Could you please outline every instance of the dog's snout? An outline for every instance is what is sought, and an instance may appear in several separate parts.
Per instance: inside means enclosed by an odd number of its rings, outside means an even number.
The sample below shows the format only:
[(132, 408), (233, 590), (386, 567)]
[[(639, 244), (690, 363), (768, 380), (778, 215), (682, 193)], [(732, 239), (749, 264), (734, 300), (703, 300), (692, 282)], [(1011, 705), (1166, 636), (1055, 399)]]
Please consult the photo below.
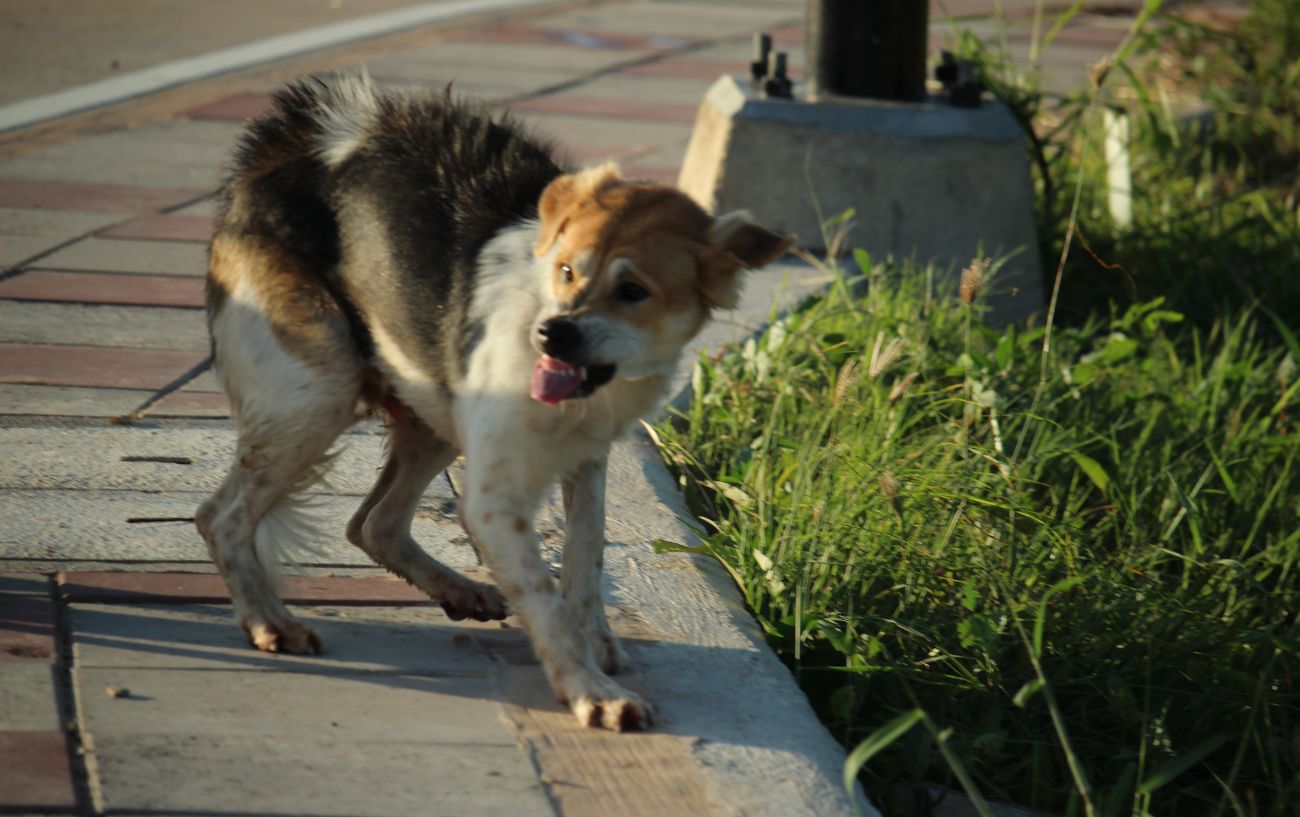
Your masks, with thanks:
[(538, 330), (543, 351), (552, 357), (563, 360), (569, 360), (577, 354), (582, 343), (582, 334), (580, 328), (573, 320), (566, 318), (551, 318), (540, 325)]

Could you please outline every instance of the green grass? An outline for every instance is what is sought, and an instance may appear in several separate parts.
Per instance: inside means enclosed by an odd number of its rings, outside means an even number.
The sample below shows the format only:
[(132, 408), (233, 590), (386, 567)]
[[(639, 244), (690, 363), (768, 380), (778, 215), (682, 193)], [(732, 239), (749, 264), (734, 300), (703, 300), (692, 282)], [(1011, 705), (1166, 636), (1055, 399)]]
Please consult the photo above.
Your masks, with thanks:
[[(1055, 109), (1055, 122), (1074, 121), (1072, 140), (1036, 133), (1044, 243), (1051, 258), (1071, 231), (1086, 238), (1092, 253), (1071, 249), (1063, 269), (1060, 321), (1049, 331), (1041, 320), (994, 330), (980, 321), (980, 301), (928, 289), (921, 271), (855, 257), (828, 292), (774, 323), (762, 336), (696, 365), (693, 400), (683, 415), (658, 427), (661, 447), (704, 527), (702, 549), (727, 566), (775, 647), (790, 662), (818, 712), (853, 754), (850, 765), (886, 813), (908, 812), (914, 784), (936, 783), (1061, 814), (1295, 815), (1300, 789), (1300, 347), (1296, 339), (1300, 266), (1294, 156), (1285, 158), (1299, 108), (1190, 134), (1139, 104), (1134, 119), (1135, 229), (1120, 233), (1105, 215), (1092, 102), (1082, 97)], [(1027, 123), (1038, 123), (1043, 100), (1019, 85)], [(1282, 19), (1280, 33), (1245, 30), (1300, 50)], [(1291, 75), (1278, 57), (1259, 60), (1280, 84)], [(1177, 47), (1204, 50), (1218, 42), (1204, 32)], [(1258, 98), (1288, 98), (1264, 78), (1254, 92)], [(1220, 52), (1210, 50), (1201, 70), (1212, 73)], [(1242, 105), (1229, 80), (1222, 97)], [(1268, 156), (1247, 147), (1274, 143)], [(1280, 2), (1260, 2), (1266, 18)]]

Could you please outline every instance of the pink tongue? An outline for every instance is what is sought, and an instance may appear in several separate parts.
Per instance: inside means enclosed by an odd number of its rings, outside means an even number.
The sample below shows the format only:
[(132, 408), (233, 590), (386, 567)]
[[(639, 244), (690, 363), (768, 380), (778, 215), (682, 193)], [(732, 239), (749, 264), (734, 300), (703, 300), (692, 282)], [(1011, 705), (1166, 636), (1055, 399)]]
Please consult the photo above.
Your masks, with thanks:
[(531, 397), (549, 405), (557, 404), (575, 392), (582, 385), (582, 378), (578, 368), (544, 354), (534, 367), (531, 380)]

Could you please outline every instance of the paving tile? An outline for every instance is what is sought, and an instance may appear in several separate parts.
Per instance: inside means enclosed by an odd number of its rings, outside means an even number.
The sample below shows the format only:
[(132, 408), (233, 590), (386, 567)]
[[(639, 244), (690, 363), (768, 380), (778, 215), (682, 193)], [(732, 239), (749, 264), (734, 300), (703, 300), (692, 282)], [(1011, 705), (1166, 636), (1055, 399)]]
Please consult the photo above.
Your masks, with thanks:
[(482, 63), (448, 64), (436, 54), (419, 54), (405, 53), (369, 64), (369, 71), (376, 80), (386, 85), (398, 85), (406, 87), (418, 94), (440, 89), (450, 84), (455, 95), (485, 102), (508, 98), (574, 80), (586, 75), (585, 71), (575, 68), (564, 70), (533, 68), (524, 71), (514, 68)]
[[(686, 742), (680, 736), (658, 729), (643, 733), (621, 734), (583, 728), (550, 694), (541, 666), (519, 666), (504, 662), (496, 666), (496, 680), (506, 702), (505, 711), (519, 731), (521, 741), (528, 746), (560, 814), (578, 816), (616, 814), (622, 817), (656, 817), (669, 814), (705, 817), (727, 813), (717, 808), (707, 781)], [(621, 675), (619, 681), (638, 691), (635, 681)], [(636, 769), (636, 775), (623, 776), (624, 769)]]
[(179, 391), (168, 395), (151, 407), (148, 412), (149, 417), (182, 417), (223, 418), (231, 416), (231, 409), (229, 401), (225, 394), (221, 393), (190, 391)]
[(161, 389), (207, 358), (205, 353), (160, 350), (103, 348), (83, 346), (20, 345), (0, 344), (0, 383), (79, 386), (127, 389)]
[[(146, 125), (131, 129), (114, 130), (47, 147), (39, 151), (0, 159), (0, 176), (107, 185), (152, 186), (208, 192), (218, 187), (238, 124), (222, 122), (192, 122), (180, 120), (188, 129), (176, 123)], [(214, 125), (229, 132), (218, 139), (203, 125)], [(75, 202), (58, 209), (92, 209)], [(192, 194), (176, 204), (196, 197)]]
[[(723, 70), (711, 78), (715, 80), (721, 74), (748, 76), (750, 63), (752, 59), (752, 43), (746, 40), (726, 40), (691, 51), (689, 57), (673, 58), (662, 62), (671, 63), (680, 60), (697, 60), (702, 63), (716, 62), (723, 66)], [(787, 65), (792, 76), (802, 77), (806, 60), (802, 42), (780, 44), (779, 49), (787, 54)]]
[(0, 207), (0, 236), (30, 236), (69, 240), (120, 222), (125, 218), (120, 214), (11, 207)]
[(51, 596), (52, 585), (49, 577), (42, 573), (6, 571), (0, 574), (0, 594), (6, 595), (39, 596)]
[(669, 37), (658, 35), (645, 35), (628, 31), (596, 31), (570, 27), (548, 21), (546, 27), (502, 26), (478, 31), (463, 37), (462, 41), (484, 44), (516, 46), (543, 44), (587, 50), (662, 50), (686, 47), (695, 42), (694, 38), (685, 36)]
[(549, 41), (537, 44), (513, 44), (508, 49), (491, 42), (449, 41), (410, 52), (409, 56), (454, 69), (477, 65), (489, 65), (508, 70), (590, 73), (646, 57), (658, 52), (648, 49), (623, 50), (617, 49), (589, 49), (568, 47)]
[[(322, 730), (317, 736), (220, 737), (177, 735), (96, 736), (94, 755), (106, 808), (113, 814), (214, 814), (249, 815), (251, 801), (258, 815), (332, 817), (555, 817), (527, 757), (514, 746), (377, 742), (353, 743)], [(430, 719), (438, 713), (422, 711)]]
[(328, 675), (374, 673), (485, 678), (491, 670), (492, 656), (501, 650), (503, 637), (509, 637), (509, 648), (531, 653), (523, 627), (501, 629), (498, 623), (452, 622), (436, 607), (313, 606), (296, 608), (294, 612), (322, 638), (324, 653), (318, 656), (268, 655), (251, 648), (229, 605), (179, 604), (74, 604), (69, 608), (68, 622), (74, 664), (79, 668), (301, 672)]
[[(94, 737), (154, 734), (250, 737), (324, 738), (331, 741), (466, 744), (515, 746), (513, 731), (499, 720), (487, 675), (493, 663), (484, 653), (479, 657), (477, 673), (469, 675), (422, 675), (397, 669), (390, 672), (347, 672), (281, 660), (293, 656), (268, 655), (244, 646), (243, 655), (284, 668), (279, 671), (159, 669), (129, 665), (73, 668), (73, 680), (77, 690), (79, 721)], [(130, 695), (113, 699), (104, 693), (109, 686), (129, 690)], [(154, 644), (154, 648), (184, 648), (188, 645)], [(321, 665), (328, 663), (323, 655), (315, 660)], [(226, 629), (239, 629), (231, 620)]]
[(122, 239), (111, 239), (91, 237), (76, 242), (43, 257), (40, 266), (47, 269), (76, 270), (103, 272), (152, 273), (173, 275), (204, 276), (207, 270), (207, 247), (200, 243)]
[[(0, 427), (0, 489), (63, 491), (118, 491), (211, 493), (222, 483), (232, 461), (235, 447), (235, 431), (224, 424), (208, 424), (199, 428), (143, 426)], [(355, 508), (376, 480), (378, 466), (384, 461), (384, 435), (359, 431), (342, 435), (334, 450), (327, 488), (318, 491), (343, 498)], [(438, 477), (426, 490), (417, 508), (421, 520), (451, 525), (458, 523), (455, 498), (445, 477)]]
[(0, 206), (12, 208), (36, 208), (69, 211), (119, 213), (138, 213), (153, 212), (178, 206), (202, 194), (198, 191), (112, 184), (98, 184), (79, 182), (0, 177)]
[(792, 4), (784, 7), (752, 3), (738, 4), (633, 3), (606, 7), (588, 6), (545, 16), (535, 24), (540, 28), (560, 30), (576, 30), (595, 35), (637, 37), (649, 43), (746, 35), (781, 23), (802, 19), (803, 4)]
[(683, 58), (671, 58), (648, 63), (638, 64), (624, 69), (619, 73), (631, 76), (661, 78), (694, 79), (712, 81), (723, 75), (743, 73), (748, 70), (748, 65), (732, 61)]
[(145, 274), (107, 273), (55, 270), (31, 270), (0, 282), (0, 298), (31, 301), (201, 308), (205, 305), (204, 280), (198, 277)]
[(217, 393), (222, 392), (222, 386), (213, 370), (209, 369), (193, 380), (181, 387), (181, 392), (196, 392)]
[(661, 122), (694, 123), (699, 104), (645, 102), (609, 97), (594, 97), (563, 94), (556, 94), (510, 103), (509, 109), (513, 111), (530, 111), (578, 116), (623, 119), (646, 120)]
[(194, 119), (207, 119), (233, 121), (240, 121), (260, 114), (270, 109), (273, 96), (268, 93), (238, 93), (185, 111), (184, 115)]
[(55, 637), (56, 609), (53, 599), (35, 596), (6, 594), (0, 597), (0, 663), (18, 661), (32, 661), (49, 662), (57, 660), (58, 654)]
[(100, 231), (99, 235), (106, 237), (207, 243), (211, 239), (215, 229), (215, 219), (210, 216), (164, 213), (166, 214), (153, 214), (129, 221)]
[(210, 558), (191, 522), (159, 523), (131, 523), (128, 519), (151, 518), (189, 518), (206, 496), (201, 494), (162, 494), (126, 491), (105, 491), (0, 490), (0, 517), (6, 521), (0, 528), (0, 551), (10, 558), (35, 559), (138, 562), (159, 560), (208, 564)]
[(772, 38), (774, 47), (795, 46), (803, 46), (806, 41), (806, 30), (803, 24), (793, 24), (772, 29), (768, 32)]
[[(135, 604), (162, 602), (185, 603), (223, 603), (229, 601), (229, 593), (220, 577), (214, 574), (111, 572), (62, 572), (58, 578), (59, 591), (65, 603), (112, 603)], [(378, 605), (410, 604), (431, 605), (428, 597), (399, 579), (386, 577), (367, 578), (286, 576), (281, 596), (290, 604), (343, 605), (359, 604)]]
[(153, 394), (152, 390), (146, 391), (29, 385), (0, 384), (0, 415), (19, 415), (110, 418), (127, 414), (146, 402)]
[(625, 156), (634, 153), (657, 162), (664, 162), (663, 157), (671, 156), (671, 162), (678, 162), (685, 153), (692, 129), (688, 124), (625, 119), (605, 119), (587, 116), (576, 116), (540, 111), (519, 111), (525, 121), (536, 128), (538, 132), (555, 140), (563, 154), (572, 151), (592, 156), (595, 150), (609, 150), (611, 155)]
[(175, 210), (169, 211), (170, 213), (180, 215), (196, 215), (207, 216), (215, 219), (218, 214), (218, 207), (216, 201), (210, 196)]
[(53, 663), (29, 661), (20, 662), (0, 660), (0, 733), (11, 731), (59, 731), (62, 726), (62, 708), (59, 697), (56, 675), (59, 670)]
[[(209, 341), (204, 312), (194, 308), (167, 308), (97, 303), (66, 303), (29, 300), (3, 300), (16, 296), (4, 294), (7, 286), (32, 286), (29, 277), (40, 278), (46, 274), (29, 272), (0, 283), (0, 334), (7, 343), (96, 345), (177, 350), (200, 352), (209, 350)], [(99, 280), (121, 276), (75, 273), (54, 274), (64, 285), (90, 275), (92, 284), (109, 289), (109, 293), (96, 296), (83, 290), (76, 298), (83, 301), (95, 301), (122, 294), (103, 284), (123, 283)], [(52, 285), (45, 300), (55, 301), (58, 296), (71, 296), (71, 292), (60, 292)], [(146, 280), (134, 282), (139, 289), (150, 283), (157, 284), (157, 276), (142, 276)], [(195, 279), (175, 279), (192, 290)], [(195, 306), (192, 292), (187, 299), (186, 307)]]
[(34, 236), (12, 235), (0, 233), (0, 270), (5, 270), (17, 267), (39, 257), (62, 244), (64, 240), (55, 238)]
[(0, 810), (13, 811), (23, 808), (69, 810), (77, 806), (64, 734), (59, 731), (0, 731), (0, 767), (5, 773), (0, 779)]
[(579, 97), (602, 100), (627, 100), (632, 103), (641, 100), (654, 100), (656, 104), (670, 106), (670, 110), (679, 110), (682, 105), (694, 114), (716, 77), (705, 80), (690, 78), (668, 78), (636, 76), (622, 72), (616, 72), (591, 79), (583, 84), (580, 95), (576, 89), (555, 94), (561, 96)]
[[(208, 498), (209, 492), (189, 492), (12, 490), (0, 490), (0, 549), (8, 558), (135, 563), (158, 561), (210, 566), (210, 557), (191, 521), (196, 508)], [(343, 531), (359, 504), (356, 496), (333, 497), (321, 495), (311, 497), (306, 511), (321, 538), (308, 542), (292, 557), (295, 564), (305, 567), (373, 567), (373, 562), (359, 549), (346, 542)], [(441, 514), (431, 517), (421, 511), (413, 523), (413, 536), (431, 556), (457, 570), (471, 569), (478, 563), (460, 526), (439, 522)]]

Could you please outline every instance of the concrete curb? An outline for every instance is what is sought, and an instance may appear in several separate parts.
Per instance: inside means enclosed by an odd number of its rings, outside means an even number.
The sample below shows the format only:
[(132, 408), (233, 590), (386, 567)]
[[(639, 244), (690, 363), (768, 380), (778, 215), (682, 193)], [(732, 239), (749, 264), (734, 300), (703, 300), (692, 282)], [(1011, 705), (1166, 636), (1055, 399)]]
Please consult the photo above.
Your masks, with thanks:
[[(638, 668), (652, 699), (666, 703), (683, 733), (693, 737), (692, 752), (712, 790), (714, 800), (726, 814), (823, 817), (878, 814), (857, 786), (852, 800), (840, 782), (845, 752), (819, 721), (789, 671), (766, 644), (731, 578), (715, 560), (683, 553), (656, 554), (643, 547), (634, 548), (608, 547), (605, 566), (612, 584), (611, 600), (636, 612), (651, 632), (668, 639), (655, 649), (655, 666)], [(616, 445), (609, 462), (610, 540), (695, 542), (695, 534), (682, 520), (691, 517), (670, 475), (644, 433)]]
[[(647, 435), (639, 431), (612, 449), (608, 472), (606, 572), (610, 602), (636, 611), (650, 631), (674, 641), (659, 645), (656, 666), (637, 668), (649, 683), (651, 698), (670, 705), (676, 719), (696, 738), (691, 751), (713, 789), (715, 801), (736, 815), (879, 815), (857, 786), (851, 799), (841, 782), (845, 751), (820, 722), (788, 669), (767, 645), (732, 579), (714, 559), (682, 553), (654, 553), (644, 546), (658, 538), (691, 546), (699, 542), (688, 521), (692, 517), (676, 484)], [(820, 270), (787, 263), (753, 275), (743, 304), (732, 316), (731, 326), (714, 324), (687, 354), (672, 403), (689, 389), (689, 366), (699, 352), (748, 336), (772, 314), (822, 285)], [(552, 514), (551, 524), (561, 524), (562, 514), (556, 501), (542, 512)], [(640, 543), (635, 548), (620, 546), (624, 542)], [(701, 661), (700, 648), (710, 651)]]
[(455, 0), (451, 2), (427, 3), (274, 37), (190, 58), (170, 62), (115, 77), (0, 107), (0, 133), (14, 130), (72, 114), (110, 105), (180, 85), (308, 53), (461, 17), (507, 11), (547, 3), (551, 0)]

